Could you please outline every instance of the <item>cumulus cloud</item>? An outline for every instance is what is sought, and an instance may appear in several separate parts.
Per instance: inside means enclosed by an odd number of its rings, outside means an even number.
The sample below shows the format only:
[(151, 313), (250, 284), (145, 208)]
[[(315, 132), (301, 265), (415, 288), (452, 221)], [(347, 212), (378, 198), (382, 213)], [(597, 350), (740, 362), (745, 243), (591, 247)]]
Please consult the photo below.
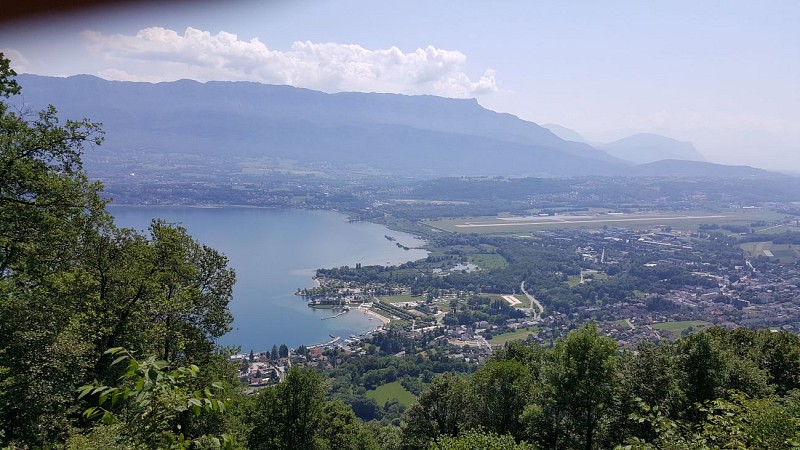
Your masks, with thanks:
[(18, 51), (14, 49), (8, 48), (0, 48), (0, 53), (3, 53), (4, 57), (10, 60), (10, 65), (12, 69), (19, 73), (23, 73), (27, 71), (27, 68), (29, 63), (27, 59)]
[(285, 84), (330, 92), (352, 91), (430, 94), (452, 97), (474, 97), (497, 91), (495, 73), (489, 68), (475, 80), (465, 73), (466, 56), (458, 51), (440, 49), (430, 46), (406, 53), (395, 47), (373, 50), (361, 46), (332, 43), (295, 42), (288, 51), (273, 50), (258, 39), (240, 40), (237, 35), (225, 32), (215, 34), (189, 27), (181, 34), (173, 30), (152, 26), (133, 35), (105, 35), (87, 30), (83, 35), (90, 48), (111, 66), (97, 74), (108, 79), (142, 81), (167, 81), (185, 78), (201, 81), (218, 80), (245, 80), (276, 84)]

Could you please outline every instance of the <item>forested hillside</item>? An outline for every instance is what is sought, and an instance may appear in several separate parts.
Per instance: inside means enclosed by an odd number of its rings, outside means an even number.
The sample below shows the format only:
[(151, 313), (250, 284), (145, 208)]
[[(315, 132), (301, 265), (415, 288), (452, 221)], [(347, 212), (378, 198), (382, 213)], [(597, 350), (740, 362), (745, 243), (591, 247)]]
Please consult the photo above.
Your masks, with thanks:
[[(6, 100), (20, 91), (8, 62), (0, 53), (0, 445), (9, 448), (100, 449), (222, 448), (279, 449), (458, 449), (740, 448), (779, 449), (800, 446), (800, 338), (787, 332), (711, 329), (668, 343), (640, 345), (636, 351), (624, 351), (589, 323), (550, 345), (508, 344), (481, 365), (448, 359), (428, 349), (399, 345), (390, 333), (373, 339), (376, 354), (330, 354), (332, 369), (290, 368), (283, 382), (246, 394), (228, 357), (234, 351), (219, 347), (214, 341), (228, 330), (232, 319), (228, 308), (235, 278), (224, 255), (192, 239), (184, 228), (155, 220), (146, 235), (115, 226), (101, 197), (102, 185), (88, 180), (81, 163), (82, 153), (103, 142), (102, 128), (89, 120), (61, 121), (53, 106), (37, 113), (14, 111)], [(363, 391), (392, 379), (406, 383), (417, 397), (407, 408), (363, 403)]]

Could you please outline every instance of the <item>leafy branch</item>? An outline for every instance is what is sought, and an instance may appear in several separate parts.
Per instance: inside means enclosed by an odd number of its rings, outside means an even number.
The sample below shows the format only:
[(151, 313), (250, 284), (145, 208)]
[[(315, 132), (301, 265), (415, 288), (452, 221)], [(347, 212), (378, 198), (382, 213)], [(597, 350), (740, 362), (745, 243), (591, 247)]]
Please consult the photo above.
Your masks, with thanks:
[(133, 439), (156, 444), (161, 448), (187, 448), (201, 440), (210, 441), (218, 448), (232, 448), (233, 438), (225, 434), (220, 438), (203, 436), (193, 439), (185, 437), (180, 425), (172, 425), (181, 413), (190, 412), (199, 417), (203, 413), (223, 413), (226, 409), (225, 403), (220, 397), (224, 392), (224, 386), (218, 381), (200, 390), (190, 391), (186, 388), (196, 378), (200, 369), (194, 365), (170, 369), (168, 362), (151, 357), (139, 361), (129, 350), (119, 347), (107, 350), (105, 354), (116, 357), (110, 365), (114, 367), (127, 361), (127, 367), (119, 379), (119, 386), (107, 386), (95, 382), (78, 388), (78, 398), (97, 397), (97, 405), (86, 409), (83, 414), (85, 418), (99, 421), (106, 425), (122, 423)]

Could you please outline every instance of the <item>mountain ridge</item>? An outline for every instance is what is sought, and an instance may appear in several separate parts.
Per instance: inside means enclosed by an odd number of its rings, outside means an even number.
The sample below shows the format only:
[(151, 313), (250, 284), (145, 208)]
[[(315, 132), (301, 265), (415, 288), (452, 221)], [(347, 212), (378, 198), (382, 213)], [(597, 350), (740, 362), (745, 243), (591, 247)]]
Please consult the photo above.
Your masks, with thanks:
[(662, 135), (651, 133), (638, 133), (609, 143), (595, 146), (618, 158), (638, 164), (645, 164), (661, 160), (674, 159), (705, 162), (706, 160), (701, 153), (697, 151), (693, 144), (687, 141), (682, 141)]
[(584, 143), (566, 141), (542, 126), (507, 113), (500, 113), (483, 108), (475, 99), (452, 99), (427, 95), (423, 96), (364, 93), (326, 93), (283, 85), (269, 85), (244, 81), (212, 81), (203, 83), (191, 80), (155, 83), (105, 80), (89, 75), (59, 78), (25, 74), (17, 77), (22, 89), (22, 100), (33, 109), (41, 109), (49, 103), (55, 104), (63, 117), (79, 118), (86, 117), (103, 123), (107, 134), (106, 148), (117, 156), (147, 152), (224, 159), (280, 158), (297, 160), (305, 164), (370, 167), (387, 173), (401, 173), (429, 177), (458, 175), (567, 176), (597, 175), (606, 176), (631, 174), (629, 163)]

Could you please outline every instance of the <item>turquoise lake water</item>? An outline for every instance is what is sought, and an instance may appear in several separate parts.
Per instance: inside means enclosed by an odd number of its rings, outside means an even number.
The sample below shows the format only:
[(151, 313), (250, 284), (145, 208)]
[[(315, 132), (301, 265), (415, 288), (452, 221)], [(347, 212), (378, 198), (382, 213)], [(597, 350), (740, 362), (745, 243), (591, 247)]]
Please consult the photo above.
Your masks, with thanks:
[(230, 266), (236, 270), (237, 280), (230, 309), (234, 317), (233, 330), (218, 341), (221, 345), (240, 346), (243, 352), (269, 350), (273, 344), (286, 344), (291, 348), (328, 341), (331, 335), (346, 338), (375, 328), (379, 322), (355, 311), (330, 320), (320, 320), (333, 314), (329, 310), (314, 310), (294, 294), (298, 288), (312, 287), (314, 271), (318, 268), (360, 264), (397, 264), (426, 257), (427, 252), (418, 249), (404, 250), (385, 238), (385, 234), (395, 237), (399, 243), (409, 247), (421, 246), (423, 242), (408, 234), (396, 232), (372, 223), (349, 223), (344, 215), (328, 211), (280, 210), (229, 207), (216, 208), (110, 206), (118, 225), (144, 231), (154, 217), (183, 225), (195, 239), (220, 251), (228, 257)]

